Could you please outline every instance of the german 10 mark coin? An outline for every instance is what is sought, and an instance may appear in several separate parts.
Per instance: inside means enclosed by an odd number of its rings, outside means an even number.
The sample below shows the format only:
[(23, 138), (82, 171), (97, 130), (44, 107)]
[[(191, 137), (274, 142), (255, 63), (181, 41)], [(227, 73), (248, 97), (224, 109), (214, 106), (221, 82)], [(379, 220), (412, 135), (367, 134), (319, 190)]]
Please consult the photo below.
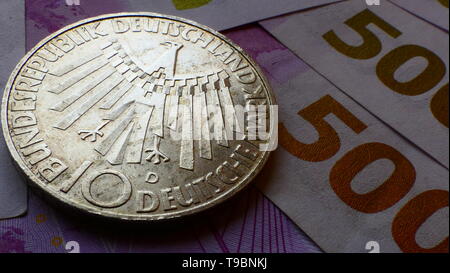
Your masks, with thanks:
[(71, 206), (99, 215), (130, 220), (153, 220), (173, 218), (198, 212), (223, 201), (244, 187), (262, 168), (273, 145), (274, 119), (274, 99), (269, 86), (255, 63), (237, 46), (215, 31), (185, 19), (149, 13), (120, 13), (97, 17), (75, 23), (53, 34), (42, 41), (25, 56), (12, 73), (4, 93), (1, 116), (4, 136), (14, 161), (33, 183), (50, 195)]

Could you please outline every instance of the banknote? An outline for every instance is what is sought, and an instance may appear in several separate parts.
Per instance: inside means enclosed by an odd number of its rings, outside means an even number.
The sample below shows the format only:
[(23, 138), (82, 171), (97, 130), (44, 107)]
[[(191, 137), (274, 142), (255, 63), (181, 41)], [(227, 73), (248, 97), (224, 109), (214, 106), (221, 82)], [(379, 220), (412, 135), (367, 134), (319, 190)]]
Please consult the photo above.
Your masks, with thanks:
[(262, 22), (261, 25), (308, 64), (386, 123), (438, 161), (448, 169), (449, 163), (448, 92), (448, 79), (449, 39), (448, 34), (443, 31), (386, 1), (382, 1), (380, 5), (368, 5), (363, 1), (356, 0), (343, 2)]
[(397, 5), (426, 20), (435, 25), (440, 27), (448, 32), (449, 28), (449, 0), (389, 0)]
[[(25, 53), (25, 23), (24, 0), (6, 0), (0, 2), (0, 9), (1, 13), (0, 20), (0, 37), (2, 37), (2, 41), (0, 44), (0, 58), (2, 61), (0, 68), (0, 94), (2, 94), (10, 74), (20, 59)], [(26, 211), (27, 205), (27, 189), (25, 184), (19, 177), (15, 171), (10, 159), (8, 151), (2, 135), (0, 137), (0, 155), (2, 162), (0, 165), (0, 219), (14, 217), (20, 215)]]
[[(112, 228), (95, 222), (91, 222), (82, 215), (72, 215), (58, 209), (45, 201), (32, 190), (29, 194), (29, 211), (25, 216), (0, 221), (0, 252), (227, 252), (231, 253), (250, 252), (274, 253), (305, 252), (321, 252), (320, 248), (314, 243), (270, 201), (252, 186), (249, 189), (233, 200), (224, 204), (221, 208), (215, 209), (203, 215), (195, 221), (185, 222), (181, 225), (170, 225), (155, 229), (128, 227), (123, 225)], [(39, 36), (29, 28), (26, 38)], [(33, 24), (32, 20), (27, 20), (27, 24)]]
[[(218, 30), (226, 29), (286, 13), (338, 1), (339, 0), (283, 0), (282, 5), (271, 0), (157, 0), (78, 0), (26, 0), (27, 10), (27, 17), (29, 21), (28, 30), (35, 32), (35, 37), (44, 37), (50, 33), (64, 26), (82, 19), (102, 14), (118, 12), (156, 12), (190, 19)], [(35, 45), (40, 39), (35, 39), (32, 37), (26, 41), (29, 47)]]
[(287, 253), (322, 252), (315, 244), (275, 206), (254, 187), (250, 187), (238, 197), (220, 207), (192, 220), (186, 220), (181, 224), (170, 223), (159, 227), (152, 226), (120, 225), (120, 223), (101, 223), (94, 221), (53, 208), (34, 191), (30, 191), (29, 210), (26, 216), (0, 221), (0, 253), (27, 252), (44, 253), (142, 253), (146, 252), (209, 253)]
[(320, 75), (262, 29), (250, 27), (227, 34), (230, 38), (250, 53), (265, 71), (273, 87), (279, 106), (279, 148), (270, 159), (257, 186), (326, 252), (423, 252), (448, 251), (449, 212), (448, 207), (448, 170), (430, 158), (374, 116)]

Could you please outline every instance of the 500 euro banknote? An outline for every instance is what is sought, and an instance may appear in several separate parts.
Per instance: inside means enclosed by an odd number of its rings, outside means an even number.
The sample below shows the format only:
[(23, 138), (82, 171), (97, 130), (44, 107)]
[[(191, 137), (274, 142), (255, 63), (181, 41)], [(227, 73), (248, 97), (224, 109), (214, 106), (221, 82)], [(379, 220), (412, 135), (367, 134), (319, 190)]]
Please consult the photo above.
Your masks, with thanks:
[(449, 0), (390, 0), (395, 4), (416, 15), (421, 18), (422, 18), (439, 27), (440, 27), (448, 32), (449, 28)]
[[(125, 224), (120, 226), (111, 227), (107, 225), (89, 221), (82, 217), (65, 213), (54, 209), (33, 192), (30, 193), (30, 209), (26, 216), (0, 222), (0, 252), (174, 252), (313, 252), (317, 252), (321, 250), (313, 243), (277, 208), (266, 198), (254, 189), (250, 189), (234, 202), (228, 203), (221, 209), (212, 211), (197, 221), (191, 221), (169, 228), (157, 228), (153, 229), (130, 227), (124, 228)], [(29, 36), (37, 35), (30, 30)]]
[[(2, 61), (0, 68), (0, 94), (2, 94), (9, 76), (11, 72), (25, 53), (25, 11), (24, 0), (6, 0), (0, 2), (0, 9), (1, 13), (0, 20), (0, 36), (3, 40), (0, 44), (0, 58)], [(0, 156), (2, 159), (0, 166), (0, 219), (15, 217), (24, 213), (27, 208), (27, 189), (26, 184), (15, 171), (7, 148), (2, 134), (0, 137)]]
[(449, 38), (447, 33), (403, 10), (387, 1), (382, 1), (379, 6), (367, 6), (364, 1), (344, 1), (343, 2), (262, 22), (261, 25), (308, 64), (368, 110), (416, 145), (448, 169), (449, 163), (448, 96), (448, 58)]
[(309, 239), (275, 206), (255, 188), (251, 187), (236, 198), (218, 208), (194, 218), (178, 222), (156, 225), (135, 225), (127, 223), (96, 221), (83, 215), (74, 214), (54, 208), (32, 190), (29, 195), (29, 209), (26, 216), (0, 221), (0, 253), (21, 253), (25, 252), (46, 253), (142, 253), (146, 252), (161, 253), (175, 252), (180, 253), (283, 253), (320, 252), (321, 250)]
[[(190, 19), (218, 30), (222, 30), (286, 13), (291, 12), (338, 1), (339, 0), (283, 0), (282, 6), (273, 0), (154, 0), (150, 1), (146, 0), (108, 0), (106, 5), (104, 0), (26, 0), (28, 26), (28, 30), (33, 30), (33, 36), (27, 40), (29, 48), (35, 44), (49, 33), (53, 32), (64, 26), (75, 22), (79, 20), (103, 14), (119, 12), (155, 12)], [(40, 37), (38, 40), (34, 37)]]
[(321, 247), (327, 252), (365, 252), (372, 249), (383, 252), (448, 252), (448, 170), (433, 160), (361, 106), (305, 63), (262, 29), (248, 28), (227, 35), (249, 52), (269, 75), (279, 106), (279, 143), (281, 147), (273, 154), (257, 186)]

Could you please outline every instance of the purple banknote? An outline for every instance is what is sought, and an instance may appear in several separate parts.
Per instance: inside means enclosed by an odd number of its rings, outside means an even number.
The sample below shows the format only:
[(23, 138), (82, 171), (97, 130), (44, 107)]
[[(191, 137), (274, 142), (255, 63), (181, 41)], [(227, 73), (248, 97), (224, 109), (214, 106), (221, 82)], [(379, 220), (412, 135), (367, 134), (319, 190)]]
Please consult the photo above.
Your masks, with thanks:
[(17, 252), (79, 252), (83, 253), (96, 252), (166, 252), (213, 253), (245, 253), (254, 252), (259, 253), (320, 252), (319, 248), (298, 229), (287, 217), (255, 188), (251, 187), (233, 200), (224, 204), (220, 207), (193, 218), (155, 225), (130, 225), (114, 222), (98, 222), (84, 216), (68, 213), (52, 207), (32, 190), (30, 194), (28, 215), (18, 218), (0, 221), (0, 253)]
[[(127, 225), (122, 223), (93, 221), (85, 216), (66, 212), (43, 200), (41, 196), (32, 190), (29, 195), (29, 209), (26, 215), (18, 218), (0, 221), (0, 252), (222, 252), (229, 253), (268, 252), (278, 253), (295, 252), (321, 252), (317, 245), (313, 242), (252, 184), (249, 188), (231, 200), (198, 216), (157, 225)], [(289, 76), (289, 71), (279, 70), (276, 65), (281, 53), (289, 51), (257, 25), (253, 25), (225, 32), (227, 36), (243, 47), (263, 68), (271, 81), (280, 81)], [(66, 9), (63, 14), (56, 12), (58, 6), (47, 5), (45, 11), (31, 8), (36, 4), (43, 1), (27, 1), (27, 49), (33, 47), (35, 43), (50, 33), (73, 21), (73, 17), (81, 16), (76, 9)], [(107, 7), (94, 13), (121, 11), (113, 7)], [(262, 180), (262, 175), (255, 180)]]
[[(121, 12), (155, 12), (190, 19), (218, 30), (223, 30), (272, 17), (291, 12), (335, 2), (339, 0), (283, 0), (283, 4), (279, 5), (277, 1), (269, 0), (156, 0), (149, 1), (145, 0), (35, 0), (26, 0), (28, 17), (33, 21), (29, 21), (28, 29), (34, 29), (37, 35), (45, 34), (48, 31), (53, 32), (61, 27), (75, 22), (82, 19), (108, 13)], [(31, 37), (27, 45), (34, 44), (38, 41)]]

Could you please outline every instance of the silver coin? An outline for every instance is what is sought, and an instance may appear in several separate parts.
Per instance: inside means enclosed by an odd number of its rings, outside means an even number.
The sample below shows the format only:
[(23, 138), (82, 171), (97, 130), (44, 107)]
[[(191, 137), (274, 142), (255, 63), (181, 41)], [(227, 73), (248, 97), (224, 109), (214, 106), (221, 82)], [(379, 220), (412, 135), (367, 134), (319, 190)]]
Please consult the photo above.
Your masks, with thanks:
[(4, 137), (14, 160), (30, 181), (50, 195), (69, 205), (94, 214), (130, 220), (153, 220), (173, 218), (198, 212), (226, 200), (247, 185), (263, 167), (274, 141), (274, 98), (269, 86), (257, 65), (237, 46), (216, 31), (188, 20), (154, 13), (118, 13), (87, 19), (66, 27), (44, 39), (25, 56), (13, 71), (4, 93), (1, 116)]

